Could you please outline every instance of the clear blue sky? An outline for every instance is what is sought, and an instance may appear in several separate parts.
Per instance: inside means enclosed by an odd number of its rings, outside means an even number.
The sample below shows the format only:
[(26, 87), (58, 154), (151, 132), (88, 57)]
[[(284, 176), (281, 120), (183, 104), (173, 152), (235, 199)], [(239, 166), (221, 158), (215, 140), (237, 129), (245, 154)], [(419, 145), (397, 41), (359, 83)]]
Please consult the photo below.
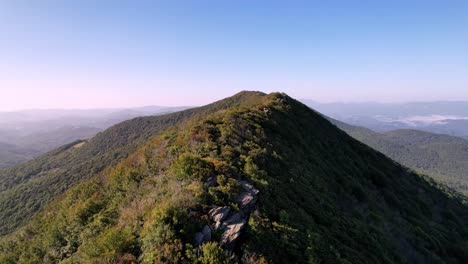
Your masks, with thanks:
[(433, 100), (468, 100), (468, 1), (394, 1), (221, 1), (104, 1), (85, 0), (75, 1), (40, 1), (4, 0), (0, 4), (0, 110), (31, 108), (84, 108), (153, 105), (199, 105), (231, 95), (241, 90), (283, 91), (297, 98), (306, 98), (321, 101), (410, 101)]

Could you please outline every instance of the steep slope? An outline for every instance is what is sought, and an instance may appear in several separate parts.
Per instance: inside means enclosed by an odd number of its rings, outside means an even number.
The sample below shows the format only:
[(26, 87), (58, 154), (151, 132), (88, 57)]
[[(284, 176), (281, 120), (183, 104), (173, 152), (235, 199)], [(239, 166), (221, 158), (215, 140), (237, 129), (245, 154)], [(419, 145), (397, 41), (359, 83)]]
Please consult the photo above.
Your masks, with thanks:
[(120, 163), (73, 187), (39, 214), (26, 227), (3, 239), (0, 245), (0, 263), (131, 263), (137, 261), (143, 263), (402, 263), (467, 263), (468, 209), (458, 197), (440, 190), (435, 183), (421, 177), (352, 138), (314, 111), (283, 94), (255, 95), (252, 104), (227, 108), (188, 119), (155, 136)]
[(368, 129), (345, 124), (334, 119), (332, 122), (349, 134), (360, 141), (383, 153), (402, 164), (419, 172), (426, 174), (439, 181), (458, 191), (468, 195), (468, 141), (461, 138), (446, 135), (430, 133), (417, 130), (398, 130), (382, 133), (378, 133)]
[(70, 147), (74, 145), (72, 144), (58, 149), (27, 162), (7, 169), (0, 169), (0, 235), (10, 232), (23, 224), (54, 197), (64, 191), (77, 182), (91, 177), (109, 165), (114, 164), (134, 151), (138, 145), (143, 143), (155, 135), (189, 118), (194, 118), (227, 108), (243, 105), (247, 106), (253, 103), (260, 93), (253, 93), (241, 92), (233, 97), (202, 107), (165, 115), (136, 118), (116, 125), (97, 135), (79, 147)]
[[(446, 135), (436, 134), (412, 130), (398, 130), (384, 133), (385, 137), (394, 141), (407, 146), (411, 151), (410, 153), (402, 153), (400, 162), (404, 164), (411, 164), (412, 167), (418, 168), (421, 172), (430, 174), (455, 189), (468, 194), (468, 141), (460, 138)], [(418, 157), (416, 160), (414, 157)]]

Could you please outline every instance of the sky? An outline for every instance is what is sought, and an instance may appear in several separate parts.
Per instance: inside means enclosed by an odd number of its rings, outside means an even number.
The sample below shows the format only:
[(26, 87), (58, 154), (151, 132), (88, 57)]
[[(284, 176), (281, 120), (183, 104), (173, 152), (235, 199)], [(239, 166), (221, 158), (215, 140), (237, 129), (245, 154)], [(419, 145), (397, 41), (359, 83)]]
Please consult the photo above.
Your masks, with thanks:
[(93, 108), (126, 107), (149, 105), (201, 105), (232, 95), (242, 90), (283, 91), (296, 98), (305, 98), (323, 102), (357, 102), (366, 101), (391, 102), (458, 100), (468, 100), (468, 1), (395, 0), (389, 1), (312, 1), (234, 1), (224, 0), (208, 1), (198, 0), (172, 1), (44, 0), (38, 1), (0, 0), (0, 111), (37, 108)]

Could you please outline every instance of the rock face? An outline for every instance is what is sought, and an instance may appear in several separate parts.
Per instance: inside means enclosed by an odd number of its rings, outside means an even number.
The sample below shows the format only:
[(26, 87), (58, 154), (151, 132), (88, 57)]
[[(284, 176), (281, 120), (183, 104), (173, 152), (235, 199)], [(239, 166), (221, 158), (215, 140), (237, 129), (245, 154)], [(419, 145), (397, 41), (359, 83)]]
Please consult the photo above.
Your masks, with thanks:
[(211, 240), (211, 228), (207, 225), (205, 225), (202, 231), (203, 236), (204, 240), (204, 241), (208, 241)]
[(199, 232), (195, 234), (194, 245), (196, 247), (200, 246), (204, 241), (204, 237), (203, 233)]
[(240, 207), (244, 212), (248, 212), (252, 209), (255, 204), (257, 200), (257, 196), (259, 192), (259, 190), (254, 187), (253, 186), (253, 185), (245, 181), (241, 181), (240, 183), (244, 191), (239, 197), (238, 200)]
[(224, 231), (221, 237), (221, 239), (220, 243), (230, 250), (234, 249), (237, 239), (240, 237), (241, 233), (245, 226), (247, 221), (246, 216), (242, 213), (237, 213), (233, 215), (221, 225)]
[(222, 207), (216, 207), (209, 211), (209, 215), (211, 219), (215, 222), (215, 229), (219, 229), (219, 228), (224, 220), (227, 218), (230, 212), (231, 208), (229, 206), (226, 206)]
[(195, 234), (194, 244), (196, 248), (206, 242), (211, 240), (211, 228), (207, 225), (205, 225), (202, 231)]
[[(246, 181), (239, 181), (243, 191), (237, 199), (240, 211), (238, 212), (233, 211), (230, 206), (216, 207), (210, 210), (208, 214), (210, 218), (214, 223), (214, 229), (222, 232), (219, 243), (229, 250), (234, 250), (237, 244), (239, 238), (248, 221), (248, 217), (254, 208), (258, 198), (259, 190), (255, 188), (252, 184)], [(209, 226), (205, 226), (201, 232), (196, 233), (195, 238), (195, 248), (212, 239), (211, 238), (211, 229)]]

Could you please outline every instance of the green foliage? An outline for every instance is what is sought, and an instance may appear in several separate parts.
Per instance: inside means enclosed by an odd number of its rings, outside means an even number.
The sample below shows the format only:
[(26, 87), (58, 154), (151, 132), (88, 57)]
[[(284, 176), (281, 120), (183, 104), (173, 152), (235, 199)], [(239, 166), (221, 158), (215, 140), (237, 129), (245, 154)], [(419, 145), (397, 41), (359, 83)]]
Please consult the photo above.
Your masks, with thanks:
[(87, 244), (84, 249), (83, 249), (90, 258), (95, 259), (105, 260), (106, 262), (110, 262), (114, 259), (126, 253), (138, 253), (137, 249), (138, 245), (136, 243), (136, 237), (132, 234), (130, 230), (116, 227), (109, 229), (102, 233), (94, 243)]
[(205, 160), (198, 156), (188, 153), (182, 153), (173, 165), (171, 169), (174, 174), (177, 178), (181, 180), (185, 180), (192, 179), (201, 180), (205, 179), (214, 175), (214, 168), (213, 164)]
[(233, 258), (223, 250), (217, 243), (213, 242), (209, 242), (200, 246), (199, 250), (192, 250), (188, 252), (189, 260), (191, 263), (198, 264), (225, 264), (234, 263)]
[(232, 178), (228, 178), (224, 175), (220, 175), (216, 177), (217, 185), (212, 187), (209, 187), (208, 192), (213, 200), (215, 204), (221, 205), (226, 204), (230, 201), (236, 200), (234, 199), (239, 196), (240, 192), (240, 185), (238, 181)]

